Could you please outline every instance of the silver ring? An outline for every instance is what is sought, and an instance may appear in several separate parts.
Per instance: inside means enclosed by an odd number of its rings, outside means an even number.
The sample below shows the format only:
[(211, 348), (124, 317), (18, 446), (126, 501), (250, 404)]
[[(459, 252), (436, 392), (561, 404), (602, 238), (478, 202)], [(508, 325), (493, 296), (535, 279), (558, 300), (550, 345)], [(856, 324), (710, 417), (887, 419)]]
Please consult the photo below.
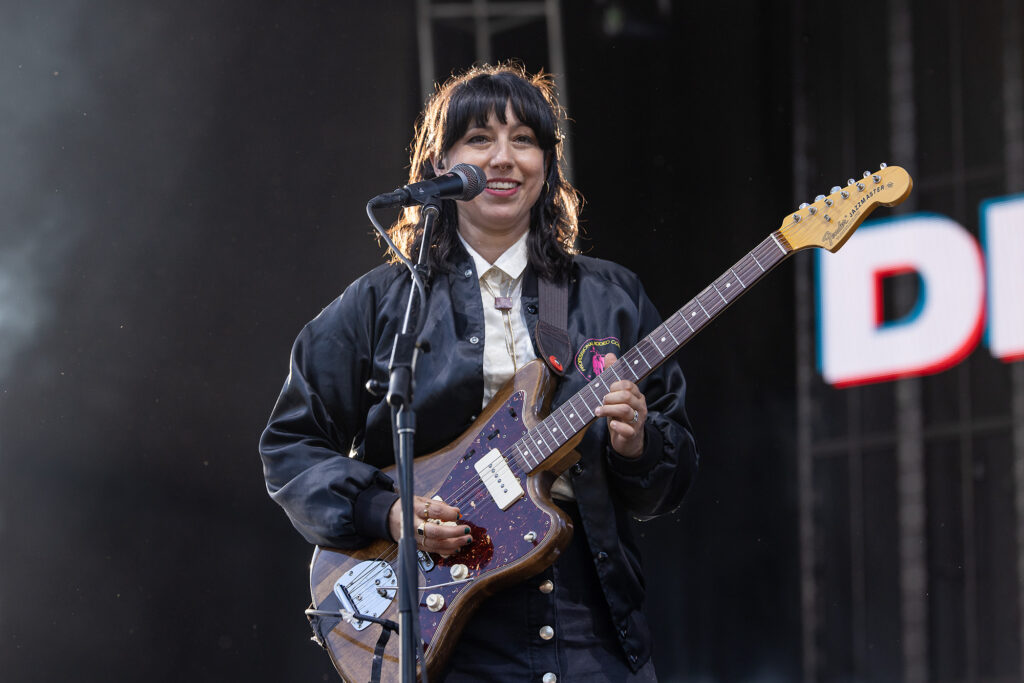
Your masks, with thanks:
[(639, 415), (638, 411), (634, 408), (634, 415), (632, 421), (631, 419), (631, 424), (635, 424), (638, 423), (639, 419)]

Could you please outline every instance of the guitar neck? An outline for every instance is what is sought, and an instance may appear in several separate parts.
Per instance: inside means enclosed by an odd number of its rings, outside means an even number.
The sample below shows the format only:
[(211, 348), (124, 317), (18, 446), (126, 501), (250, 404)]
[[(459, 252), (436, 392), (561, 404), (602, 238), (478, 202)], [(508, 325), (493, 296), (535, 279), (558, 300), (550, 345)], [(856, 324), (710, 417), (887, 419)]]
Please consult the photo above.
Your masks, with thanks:
[(531, 472), (594, 420), (596, 408), (602, 404), (611, 384), (623, 378), (638, 383), (678, 350), (746, 291), (793, 252), (784, 235), (775, 231), (621, 357), (523, 436), (511, 449), (511, 457), (516, 460), (522, 471)]

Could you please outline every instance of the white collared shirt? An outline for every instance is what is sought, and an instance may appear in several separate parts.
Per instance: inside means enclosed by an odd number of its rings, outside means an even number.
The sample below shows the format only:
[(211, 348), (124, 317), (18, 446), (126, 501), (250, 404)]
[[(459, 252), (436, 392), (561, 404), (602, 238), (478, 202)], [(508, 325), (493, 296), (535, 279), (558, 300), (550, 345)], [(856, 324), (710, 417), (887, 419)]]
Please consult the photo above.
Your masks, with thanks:
[[(490, 264), (459, 235), (460, 239), (473, 260), (480, 281), (479, 286), (482, 298), (485, 328), (483, 362), (484, 390), (482, 406), (486, 406), (496, 393), (513, 375), (515, 371), (537, 357), (522, 312), (521, 295), (524, 272), (528, 263), (527, 246), (527, 232)], [(494, 307), (494, 296), (507, 296), (512, 299), (511, 323), (516, 355), (516, 365), (507, 350), (505, 324), (502, 312)]]

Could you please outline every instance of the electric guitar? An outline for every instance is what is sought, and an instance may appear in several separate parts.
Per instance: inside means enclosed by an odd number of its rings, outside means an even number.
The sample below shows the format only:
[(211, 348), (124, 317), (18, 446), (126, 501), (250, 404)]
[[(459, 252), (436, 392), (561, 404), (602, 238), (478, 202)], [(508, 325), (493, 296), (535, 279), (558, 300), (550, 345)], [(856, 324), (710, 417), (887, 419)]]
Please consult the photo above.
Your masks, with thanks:
[[(797, 250), (814, 247), (837, 251), (875, 207), (899, 205), (912, 191), (912, 179), (903, 168), (882, 166), (878, 171), (822, 196), (785, 217), (781, 226), (668, 319), (557, 409), (549, 412), (554, 379), (541, 360), (532, 361), (516, 373), (467, 431), (446, 448), (414, 460), (415, 494), (436, 497), (460, 509), (474, 542), (459, 554), (448, 557), (419, 552), (418, 610), (426, 669), (432, 678), (439, 673), (473, 610), (491, 593), (539, 573), (552, 563), (571, 538), (572, 526), (548, 495), (553, 480), (580, 457), (574, 450), (611, 384), (620, 378), (639, 382), (773, 268)], [(312, 622), (343, 680), (361, 682), (371, 680), (375, 650), (382, 628), (380, 620), (398, 621), (397, 544), (382, 539), (355, 551), (316, 548), (311, 562)], [(399, 678), (399, 639), (394, 637), (377, 656), (382, 681)]]

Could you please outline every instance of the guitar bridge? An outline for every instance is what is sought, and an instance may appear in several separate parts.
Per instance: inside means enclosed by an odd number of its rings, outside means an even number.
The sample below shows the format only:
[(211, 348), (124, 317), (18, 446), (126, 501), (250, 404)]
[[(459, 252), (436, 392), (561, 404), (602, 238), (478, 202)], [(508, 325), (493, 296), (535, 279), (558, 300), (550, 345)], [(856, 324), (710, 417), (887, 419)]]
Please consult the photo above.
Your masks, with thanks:
[[(334, 592), (340, 603), (343, 611), (374, 617), (379, 617), (387, 610), (397, 593), (398, 582), (396, 573), (387, 562), (377, 560), (361, 562), (353, 567), (334, 583)], [(345, 619), (358, 631), (367, 628), (372, 622), (354, 619)]]

